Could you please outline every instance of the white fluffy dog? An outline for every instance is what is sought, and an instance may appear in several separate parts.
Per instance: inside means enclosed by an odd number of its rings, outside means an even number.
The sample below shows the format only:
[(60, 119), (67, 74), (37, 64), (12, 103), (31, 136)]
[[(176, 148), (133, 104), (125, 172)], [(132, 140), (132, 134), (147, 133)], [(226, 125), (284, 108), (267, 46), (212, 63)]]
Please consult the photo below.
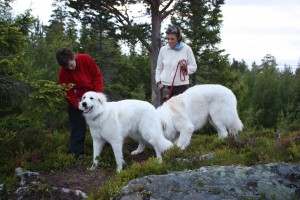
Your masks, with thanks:
[(221, 85), (209, 84), (204, 84), (191, 87), (182, 94), (172, 97), (161, 106), (157, 108), (157, 110), (160, 116), (165, 137), (170, 140), (180, 148), (184, 149), (189, 145), (191, 138), (193, 132), (200, 129), (208, 120), (217, 131), (219, 138), (224, 138), (228, 136), (228, 131), (232, 133), (235, 137), (237, 139), (238, 132), (243, 129), (243, 125), (237, 113), (237, 101), (235, 96), (231, 90)]
[(83, 110), (83, 114), (89, 127), (93, 141), (93, 164), (91, 170), (98, 166), (98, 160), (95, 158), (100, 155), (103, 148), (106, 142), (110, 143), (112, 147), (117, 165), (117, 171), (122, 170), (123, 162), (124, 164), (122, 149), (124, 139), (128, 136), (138, 141), (139, 145), (137, 149), (130, 154), (134, 155), (143, 151), (145, 147), (145, 143), (149, 143), (154, 147), (157, 157), (160, 162), (162, 161), (162, 153), (169, 148), (173, 146), (172, 142), (171, 142), (164, 137), (160, 121), (154, 106), (145, 101), (135, 100), (125, 100), (114, 102), (107, 102), (106, 96), (102, 93), (90, 92), (86, 92), (83, 96), (79, 104), (79, 109)]

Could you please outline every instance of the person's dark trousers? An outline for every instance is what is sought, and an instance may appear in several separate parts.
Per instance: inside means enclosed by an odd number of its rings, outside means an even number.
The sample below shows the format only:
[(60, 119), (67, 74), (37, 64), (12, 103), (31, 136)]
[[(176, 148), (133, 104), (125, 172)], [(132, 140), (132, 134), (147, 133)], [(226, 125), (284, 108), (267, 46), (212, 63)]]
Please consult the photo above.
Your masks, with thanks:
[[(189, 85), (182, 85), (180, 86), (173, 86), (171, 93), (170, 98), (172, 97), (180, 94), (187, 90), (189, 87)], [(169, 89), (171, 88), (169, 85)]]
[[(170, 98), (177, 95), (182, 93), (188, 89), (189, 87), (189, 85), (183, 85), (179, 86), (173, 86), (170, 97), (168, 98)], [(164, 102), (168, 100), (168, 99), (164, 97), (162, 90), (161, 90), (160, 94), (161, 102)], [(166, 87), (168, 88), (169, 91), (171, 88), (171, 86), (163, 86)]]
[(69, 118), (70, 120), (70, 126), (71, 130), (70, 137), (69, 151), (70, 153), (74, 153), (77, 156), (81, 155), (85, 153), (85, 143), (86, 127), (86, 123), (81, 110), (73, 108), (70, 104), (68, 107)]

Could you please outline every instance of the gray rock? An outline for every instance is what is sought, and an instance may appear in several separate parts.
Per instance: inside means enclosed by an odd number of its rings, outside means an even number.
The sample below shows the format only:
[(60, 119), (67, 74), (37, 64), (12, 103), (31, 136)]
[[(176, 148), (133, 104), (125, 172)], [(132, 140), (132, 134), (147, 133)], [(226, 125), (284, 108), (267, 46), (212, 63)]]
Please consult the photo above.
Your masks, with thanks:
[(249, 167), (245, 166), (215, 166), (201, 167), (200, 169), (180, 172), (171, 173), (166, 175), (153, 175), (133, 180), (127, 185), (121, 189), (120, 194), (116, 199), (121, 200), (143, 200), (147, 199), (156, 200), (189, 200), (194, 199), (217, 200), (223, 200), (228, 199), (232, 200), (255, 199), (270, 199), (274, 200), (289, 199), (300, 199), (300, 165), (295, 164), (275, 163), (270, 164), (258, 165)]
[[(15, 169), (15, 175), (20, 178), (20, 187), (17, 188), (11, 195), (13, 199), (21, 199), (25, 196), (27, 191), (35, 188), (41, 184), (40, 180), (39, 182), (39, 178), (40, 174), (37, 172), (25, 171), (20, 167), (19, 167)], [(77, 197), (81, 199), (85, 199), (89, 196), (87, 194), (79, 190), (75, 190), (66, 188), (51, 186), (50, 185), (48, 189), (47, 187), (48, 193), (51, 189), (51, 192), (57, 192), (63, 196), (65, 195), (63, 194), (72, 194), (73, 198), (70, 199), (74, 199), (74, 198), (73, 193), (77, 199)], [(0, 194), (0, 200), (2, 199), (1, 197), (1, 193)], [(0, 187), (0, 193), (1, 189)]]
[(6, 199), (6, 193), (5, 184), (4, 183), (0, 183), (0, 200), (5, 199)]

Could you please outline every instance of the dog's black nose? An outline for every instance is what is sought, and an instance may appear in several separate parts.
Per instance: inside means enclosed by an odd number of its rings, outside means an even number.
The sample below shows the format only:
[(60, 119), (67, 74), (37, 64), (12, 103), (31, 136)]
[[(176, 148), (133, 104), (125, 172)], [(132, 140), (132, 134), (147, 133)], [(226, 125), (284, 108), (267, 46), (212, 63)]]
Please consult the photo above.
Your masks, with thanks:
[(83, 107), (86, 107), (87, 105), (86, 101), (85, 103), (84, 101), (82, 104)]

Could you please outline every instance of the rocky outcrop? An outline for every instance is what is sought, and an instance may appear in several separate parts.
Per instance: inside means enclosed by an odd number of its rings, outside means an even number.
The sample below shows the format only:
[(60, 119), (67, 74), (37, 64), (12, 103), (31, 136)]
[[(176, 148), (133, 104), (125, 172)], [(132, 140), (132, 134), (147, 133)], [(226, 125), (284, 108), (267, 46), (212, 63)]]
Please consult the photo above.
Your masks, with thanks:
[(87, 194), (79, 190), (75, 190), (66, 188), (51, 186), (47, 185), (44, 183), (40, 182), (40, 174), (37, 172), (25, 171), (19, 167), (15, 169), (16, 176), (20, 178), (20, 184), (18, 188), (14, 192), (6, 193), (4, 188), (2, 193), (1, 187), (5, 187), (0, 185), (0, 200), (5, 199), (23, 199), (27, 200), (28, 199), (32, 200), (41, 199), (64, 199), (81, 200), (87, 198)]
[(300, 199), (300, 164), (273, 163), (273, 164), (258, 165), (249, 167), (245, 166), (215, 166), (201, 167), (200, 169), (194, 170), (171, 173), (166, 175), (153, 175), (133, 180), (127, 185), (121, 189), (120, 195), (115, 199), (120, 200), (143, 200), (147, 199), (156, 200), (194, 200), (198, 199), (213, 200), (223, 200), (228, 199), (232, 200), (253, 199)]

